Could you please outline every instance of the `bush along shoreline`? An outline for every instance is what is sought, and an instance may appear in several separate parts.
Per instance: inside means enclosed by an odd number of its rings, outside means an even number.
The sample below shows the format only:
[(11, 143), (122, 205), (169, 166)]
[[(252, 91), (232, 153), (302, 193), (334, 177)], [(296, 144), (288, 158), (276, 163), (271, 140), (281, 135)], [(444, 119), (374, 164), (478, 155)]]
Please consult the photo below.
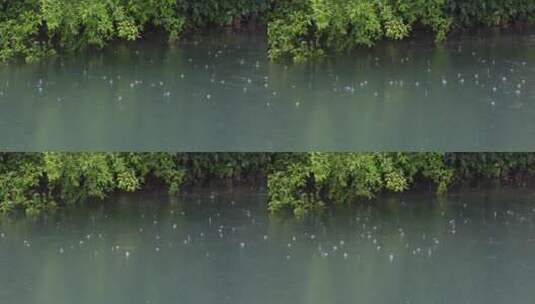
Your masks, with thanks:
[(378, 193), (407, 191), (423, 184), (432, 184), (438, 195), (444, 194), (453, 186), (469, 182), (488, 180), (509, 184), (522, 184), (535, 175), (535, 153), (309, 153), (0, 153), (0, 212), (19, 210), (34, 213), (76, 203), (81, 204), (90, 199), (101, 199), (110, 193), (119, 191), (130, 192), (143, 190), (151, 181), (165, 185), (171, 195), (177, 194), (183, 186), (204, 184), (218, 180), (238, 182), (260, 180), (267, 184), (268, 196), (267, 208), (271, 211), (291, 210), (297, 215), (321, 209), (328, 205), (347, 204), (360, 199), (372, 200)]
[(452, 30), (474, 27), (515, 26), (535, 23), (535, 2), (531, 0), (352, 0), (345, 1), (327, 0), (117, 0), (110, 1), (91, 0), (0, 0), (0, 63), (18, 58), (33, 61), (64, 51), (78, 50), (88, 47), (100, 48), (115, 40), (135, 40), (145, 38), (155, 31), (164, 32), (170, 41), (175, 41), (184, 33), (204, 28), (237, 27), (244, 23), (255, 22), (266, 26), (269, 49), (268, 54), (271, 59), (288, 58), (297, 62), (321, 56), (332, 50), (343, 51), (360, 46), (372, 46), (377, 40), (388, 39), (398, 40), (408, 38), (415, 27), (433, 31), (437, 42), (443, 41)]

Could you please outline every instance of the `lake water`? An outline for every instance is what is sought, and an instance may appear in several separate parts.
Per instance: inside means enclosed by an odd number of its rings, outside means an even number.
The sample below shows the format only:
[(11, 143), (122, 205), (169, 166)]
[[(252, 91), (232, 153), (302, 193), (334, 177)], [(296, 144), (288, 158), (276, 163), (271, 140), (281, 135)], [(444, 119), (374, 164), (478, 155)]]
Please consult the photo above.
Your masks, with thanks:
[(158, 191), (112, 196), (101, 204), (89, 204), (35, 217), (2, 215), (0, 222), (0, 303), (40, 303), (45, 304), (82, 303), (230, 303), (323, 303), (532, 303), (535, 292), (535, 191), (524, 189), (484, 189), (451, 193), (448, 198), (438, 199), (431, 193), (412, 193), (384, 196), (372, 202), (328, 211), (325, 215), (297, 218), (287, 215), (269, 215), (265, 209), (266, 197), (262, 189), (239, 187), (231, 191), (214, 188), (197, 190), (172, 198)]
[(34, 64), (15, 64), (0, 67), (0, 146), (3, 151), (88, 151), (165, 151), (402, 151), (432, 150), (437, 151), (522, 151), (535, 149), (535, 30), (527, 30), (520, 34), (510, 31), (465, 34), (451, 38), (446, 44), (436, 47), (429, 36), (401, 42), (383, 42), (376, 47), (305, 64), (271, 63), (266, 56), (266, 35), (256, 32), (216, 33), (194, 36), (172, 46), (150, 41), (114, 45), (101, 52), (89, 52)]

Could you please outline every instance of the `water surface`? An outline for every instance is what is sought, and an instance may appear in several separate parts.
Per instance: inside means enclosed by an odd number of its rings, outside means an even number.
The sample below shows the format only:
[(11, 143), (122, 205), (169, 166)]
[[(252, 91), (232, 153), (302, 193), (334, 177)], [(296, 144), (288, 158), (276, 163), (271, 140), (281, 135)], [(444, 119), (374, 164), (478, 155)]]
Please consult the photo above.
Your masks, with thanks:
[(535, 194), (532, 190), (502, 189), (454, 193), (445, 199), (438, 200), (431, 193), (411, 193), (404, 195), (382, 197), (372, 203), (329, 211), (325, 215), (300, 218), (282, 215), (269, 215), (265, 210), (265, 192), (257, 189), (239, 188), (232, 191), (206, 189), (172, 198), (158, 192), (112, 196), (102, 204), (82, 206), (36, 217), (1, 216), (0, 224), (0, 303), (92, 303), (230, 303), (379, 303), (531, 303), (535, 294), (532, 284), (535, 278)]
[(453, 37), (444, 45), (436, 47), (431, 37), (426, 36), (406, 41), (381, 43), (376, 47), (305, 64), (274, 63), (268, 60), (264, 33), (219, 33), (198, 35), (171, 46), (150, 40), (128, 44), (116, 44), (100, 52), (89, 52), (35, 64), (0, 66), (0, 147), (6, 151), (80, 150), (105, 151), (349, 151), (425, 150), (468, 151), (522, 151), (535, 149), (535, 35), (531, 29), (520, 34), (515, 32), (475, 33)]

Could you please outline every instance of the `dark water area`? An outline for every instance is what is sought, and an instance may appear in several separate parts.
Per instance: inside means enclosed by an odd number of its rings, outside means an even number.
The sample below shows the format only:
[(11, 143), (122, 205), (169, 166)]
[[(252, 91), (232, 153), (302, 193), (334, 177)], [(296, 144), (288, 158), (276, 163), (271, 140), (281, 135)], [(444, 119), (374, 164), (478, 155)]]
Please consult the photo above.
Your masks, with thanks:
[(14, 64), (0, 67), (0, 146), (3, 151), (125, 151), (421, 151), (534, 151), (535, 144), (535, 28), (521, 32), (505, 31), (465, 34), (452, 37), (444, 45), (436, 46), (430, 36), (398, 42), (383, 42), (374, 47), (303, 64), (274, 63), (267, 59), (266, 35), (257, 32), (213, 33), (190, 37), (172, 46), (151, 40), (110, 46), (102, 51), (70, 55), (34, 64)]
[(332, 210), (321, 216), (296, 217), (285, 215), (269, 215), (265, 209), (266, 197), (264, 190), (240, 187), (231, 191), (214, 188), (196, 190), (173, 198), (159, 191), (115, 195), (98, 204), (88, 204), (34, 217), (3, 214), (0, 221), (0, 303), (116, 303), (427, 303), (532, 303), (535, 292), (532, 284), (535, 279), (535, 192), (531, 189), (485, 189), (456, 192), (441, 200), (431, 193), (419, 192), (383, 196), (370, 203)]

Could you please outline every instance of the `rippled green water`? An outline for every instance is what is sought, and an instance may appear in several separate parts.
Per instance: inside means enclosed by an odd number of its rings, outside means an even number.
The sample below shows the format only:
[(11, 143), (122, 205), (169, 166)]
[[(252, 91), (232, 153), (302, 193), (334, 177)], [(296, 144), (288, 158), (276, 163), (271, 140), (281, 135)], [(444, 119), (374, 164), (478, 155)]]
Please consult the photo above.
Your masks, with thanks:
[(532, 284), (535, 278), (535, 193), (527, 190), (505, 189), (452, 193), (449, 198), (438, 200), (430, 193), (414, 193), (398, 196), (385, 196), (370, 204), (361, 204), (352, 208), (329, 211), (326, 215), (299, 219), (282, 215), (268, 215), (265, 211), (265, 193), (259, 189), (238, 188), (233, 191), (202, 189), (171, 199), (165, 194), (156, 192), (114, 196), (103, 203), (70, 209), (34, 218), (22, 216), (2, 216), (0, 223), (0, 303), (196, 303), (488, 303), (531, 303), (534, 295)]
[(385, 42), (372, 49), (363, 49), (326, 60), (296, 65), (270, 62), (266, 56), (265, 36), (260, 33), (219, 33), (196, 36), (170, 47), (151, 41), (116, 45), (101, 52), (69, 56), (37, 64), (0, 67), (0, 147), (4, 150), (43, 150), (244, 151), (449, 150), (494, 151), (531, 150), (535, 149), (535, 35), (532, 30), (520, 34), (509, 32), (503, 33), (467, 34), (450, 40), (445, 45), (436, 47), (429, 36), (401, 42)]

